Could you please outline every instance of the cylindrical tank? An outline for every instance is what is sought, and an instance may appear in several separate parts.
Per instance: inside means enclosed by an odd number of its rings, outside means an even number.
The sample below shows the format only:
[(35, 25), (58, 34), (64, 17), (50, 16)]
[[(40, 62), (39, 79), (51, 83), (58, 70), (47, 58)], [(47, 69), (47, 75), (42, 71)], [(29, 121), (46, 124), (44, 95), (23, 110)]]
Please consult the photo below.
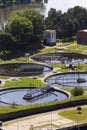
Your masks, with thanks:
[(56, 45), (56, 31), (54, 30), (45, 30), (44, 32), (43, 39), (43, 43), (44, 45), (48, 45), (51, 46)]

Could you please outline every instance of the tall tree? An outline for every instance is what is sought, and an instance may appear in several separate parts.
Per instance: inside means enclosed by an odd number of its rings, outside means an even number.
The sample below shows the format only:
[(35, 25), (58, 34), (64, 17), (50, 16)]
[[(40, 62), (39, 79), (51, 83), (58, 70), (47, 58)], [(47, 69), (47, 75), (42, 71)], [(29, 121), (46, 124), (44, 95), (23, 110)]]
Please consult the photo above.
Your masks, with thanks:
[(23, 44), (28, 43), (31, 39), (31, 38), (33, 35), (33, 27), (32, 22), (27, 19), (27, 18), (19, 16), (19, 17), (15, 15), (13, 15), (15, 16), (11, 18), (6, 27), (6, 30), (12, 34), (16, 39), (18, 42), (18, 44)]
[(73, 8), (70, 8), (67, 12), (62, 14), (62, 12), (61, 11), (57, 11), (54, 9), (50, 9), (49, 14), (48, 12), (48, 16), (45, 21), (45, 26), (46, 28), (55, 29), (57, 33), (57, 37), (63, 37), (61, 38), (71, 37), (75, 35), (78, 30), (85, 29), (87, 28), (87, 19), (86, 21), (87, 17), (87, 9), (86, 9), (82, 7), (77, 6)]
[(0, 31), (0, 51), (4, 51), (4, 52), (8, 51), (12, 51), (16, 48), (15, 47), (16, 43), (15, 45), (16, 41), (15, 38), (9, 33), (3, 32), (5, 31)]
[(61, 10), (55, 11), (57, 10), (53, 8), (52, 7), (48, 13), (48, 16), (45, 20), (45, 28), (51, 29), (55, 29), (57, 33), (57, 35), (58, 37), (61, 30), (60, 29), (60, 25), (61, 21), (62, 11)]
[(2, 0), (2, 2), (5, 6), (7, 4), (8, 0)]
[(13, 19), (15, 17), (23, 17), (30, 21), (31, 21), (33, 28), (33, 36), (30, 38), (35, 41), (37, 40), (37, 41), (41, 40), (44, 28), (44, 16), (40, 14), (41, 13), (37, 10), (33, 9), (23, 9), (25, 10), (17, 11), (16, 11), (12, 14), (11, 19)]

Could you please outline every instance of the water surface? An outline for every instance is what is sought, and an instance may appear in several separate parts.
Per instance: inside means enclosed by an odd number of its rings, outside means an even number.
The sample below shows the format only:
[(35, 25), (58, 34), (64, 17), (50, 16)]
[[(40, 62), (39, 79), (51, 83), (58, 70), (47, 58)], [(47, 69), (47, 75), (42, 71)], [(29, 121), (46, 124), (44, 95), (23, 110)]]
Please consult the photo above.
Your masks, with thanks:
[[(14, 102), (19, 105), (33, 104), (38, 103), (48, 102), (58, 100), (62, 100), (67, 98), (67, 95), (61, 92), (56, 91), (52, 91), (48, 93), (43, 95), (42, 97), (33, 99), (34, 100), (24, 100), (23, 97), (27, 92), (31, 92), (32, 90), (32, 93), (35, 93), (35, 90), (38, 95), (40, 93), (40, 89), (37, 93), (37, 88), (36, 90), (34, 89), (26, 89), (22, 88), (24, 89), (13, 89), (15, 90), (11, 89), (9, 90), (5, 90), (1, 92), (0, 93), (0, 99), (2, 102), (0, 102), (0, 105), (10, 105)], [(2, 103), (3, 101), (5, 103)]]

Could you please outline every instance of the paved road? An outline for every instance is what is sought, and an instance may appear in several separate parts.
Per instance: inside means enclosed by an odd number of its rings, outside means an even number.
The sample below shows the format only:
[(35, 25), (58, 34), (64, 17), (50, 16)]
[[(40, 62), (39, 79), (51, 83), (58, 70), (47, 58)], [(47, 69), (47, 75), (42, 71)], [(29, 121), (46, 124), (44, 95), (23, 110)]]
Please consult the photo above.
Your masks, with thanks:
[[(76, 123), (72, 121), (65, 118), (63, 118), (63, 117), (58, 115), (58, 111), (52, 111), (52, 112), (40, 114), (38, 114), (31, 116), (26, 117), (15, 120), (14, 120), (7, 122), (3, 123), (3, 130), (29, 130), (30, 126), (33, 125), (34, 127), (38, 127), (42, 125), (51, 124), (57, 125), (58, 127), (63, 126), (61, 127), (66, 126), (68, 125), (69, 127), (72, 123), (72, 125)], [(38, 129), (40, 129), (39, 127)]]

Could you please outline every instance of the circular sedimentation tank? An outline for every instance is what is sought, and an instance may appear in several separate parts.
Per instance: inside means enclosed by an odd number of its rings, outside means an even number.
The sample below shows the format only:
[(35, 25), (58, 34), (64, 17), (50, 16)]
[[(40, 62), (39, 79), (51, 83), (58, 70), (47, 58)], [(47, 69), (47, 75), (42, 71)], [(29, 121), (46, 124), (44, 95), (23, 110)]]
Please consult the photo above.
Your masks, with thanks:
[[(0, 104), (1, 106), (12, 105), (12, 103), (15, 103), (16, 105), (20, 105), (33, 104), (38, 103), (49, 102), (57, 100), (62, 100), (68, 98), (68, 94), (64, 92), (60, 91), (59, 91), (55, 89), (50, 88), (49, 91), (45, 88), (47, 87), (23, 87), (19, 88), (12, 88), (1, 90), (0, 91)], [(27, 93), (32, 95), (32, 98), (29, 98), (29, 97), (26, 99), (25, 100), (24, 96), (27, 95)]]
[(32, 76), (45, 74), (51, 71), (52, 69), (52, 67), (45, 65), (33, 63), (10, 63), (6, 64), (0, 64), (0, 75), (5, 76), (10, 76), (14, 77), (19, 76), (17, 77), (28, 76)]
[(53, 64), (51, 63), (58, 64), (68, 64), (72, 63), (75, 64), (73, 63), (87, 62), (87, 55), (84, 54), (74, 53), (58, 52), (54, 53), (48, 53), (38, 54), (31, 56), (31, 58), (37, 61), (46, 63), (50, 64), (48, 63)]
[(48, 76), (45, 80), (45, 81), (47, 84), (56, 86), (61, 87), (74, 87), (76, 86), (85, 87), (86, 89), (87, 85), (87, 73), (85, 72), (71, 72), (67, 73), (63, 73), (55, 74)]

